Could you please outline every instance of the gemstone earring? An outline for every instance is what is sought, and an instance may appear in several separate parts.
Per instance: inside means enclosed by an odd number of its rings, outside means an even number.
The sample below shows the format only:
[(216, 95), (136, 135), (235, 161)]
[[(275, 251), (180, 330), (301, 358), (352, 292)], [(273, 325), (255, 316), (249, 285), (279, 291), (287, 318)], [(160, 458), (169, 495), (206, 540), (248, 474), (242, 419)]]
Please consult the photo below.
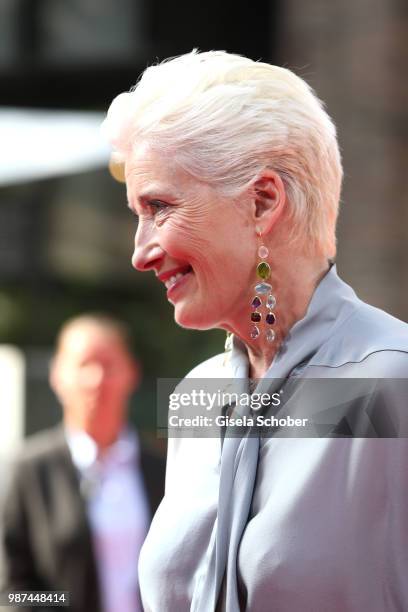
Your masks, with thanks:
[(276, 299), (272, 292), (272, 284), (265, 282), (270, 278), (271, 272), (270, 264), (266, 260), (269, 255), (269, 251), (266, 246), (262, 244), (262, 233), (258, 230), (256, 231), (261, 243), (258, 249), (258, 255), (261, 260), (257, 265), (256, 272), (258, 281), (254, 288), (256, 294), (251, 303), (252, 312), (251, 315), (252, 327), (251, 325), (250, 335), (252, 339), (258, 338), (260, 334), (260, 330), (257, 324), (261, 323), (262, 319), (262, 314), (259, 310), (262, 305), (262, 298), (258, 296), (267, 296), (265, 304), (266, 309), (265, 322), (268, 327), (266, 331), (266, 338), (268, 342), (273, 342), (276, 335), (273, 329), (268, 328), (276, 323), (276, 317), (273, 311), (276, 304)]

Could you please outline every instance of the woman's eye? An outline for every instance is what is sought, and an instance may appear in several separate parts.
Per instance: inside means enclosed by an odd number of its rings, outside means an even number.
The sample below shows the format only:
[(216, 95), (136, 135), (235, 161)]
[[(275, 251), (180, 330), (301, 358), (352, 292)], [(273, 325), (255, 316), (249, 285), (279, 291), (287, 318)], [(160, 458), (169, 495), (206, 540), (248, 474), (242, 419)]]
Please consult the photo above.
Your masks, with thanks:
[(148, 205), (154, 213), (164, 211), (168, 206), (166, 203), (159, 200), (149, 200)]

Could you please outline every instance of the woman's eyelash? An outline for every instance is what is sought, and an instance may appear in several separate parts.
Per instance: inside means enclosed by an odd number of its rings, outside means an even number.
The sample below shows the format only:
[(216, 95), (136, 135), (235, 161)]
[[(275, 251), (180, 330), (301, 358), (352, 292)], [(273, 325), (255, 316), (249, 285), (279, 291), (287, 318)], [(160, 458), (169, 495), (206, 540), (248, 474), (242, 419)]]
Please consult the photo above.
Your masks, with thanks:
[[(165, 211), (169, 206), (168, 204), (160, 200), (146, 200), (142, 206), (141, 213), (143, 216), (143, 210), (150, 209), (150, 214), (156, 215), (158, 213)], [(127, 206), (130, 211), (137, 221), (139, 220), (139, 214), (128, 204)]]
[(147, 203), (148, 206), (154, 210), (157, 211), (163, 210), (169, 206), (164, 202), (159, 200), (149, 200)]

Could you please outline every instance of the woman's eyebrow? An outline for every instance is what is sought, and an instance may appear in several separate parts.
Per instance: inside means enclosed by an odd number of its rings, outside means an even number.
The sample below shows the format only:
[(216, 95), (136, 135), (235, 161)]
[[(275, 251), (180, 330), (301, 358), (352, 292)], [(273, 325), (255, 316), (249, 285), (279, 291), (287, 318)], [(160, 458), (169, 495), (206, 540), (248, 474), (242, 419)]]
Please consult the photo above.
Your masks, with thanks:
[(135, 211), (138, 205), (143, 206), (150, 200), (154, 199), (158, 200), (171, 201), (175, 203), (179, 203), (180, 197), (176, 193), (172, 193), (167, 189), (165, 189), (159, 185), (154, 185), (156, 186), (147, 187), (139, 193), (139, 195), (135, 198), (127, 196), (127, 205), (130, 210)]
[(153, 187), (145, 190), (138, 195), (137, 200), (142, 204), (147, 200), (155, 198), (156, 200), (161, 198), (166, 199), (175, 199), (175, 196), (171, 194), (168, 190), (163, 189), (159, 187)]
[(137, 198), (138, 202), (142, 204), (147, 200), (152, 198), (153, 197), (157, 197), (157, 190), (153, 189), (149, 189), (147, 190), (142, 192)]

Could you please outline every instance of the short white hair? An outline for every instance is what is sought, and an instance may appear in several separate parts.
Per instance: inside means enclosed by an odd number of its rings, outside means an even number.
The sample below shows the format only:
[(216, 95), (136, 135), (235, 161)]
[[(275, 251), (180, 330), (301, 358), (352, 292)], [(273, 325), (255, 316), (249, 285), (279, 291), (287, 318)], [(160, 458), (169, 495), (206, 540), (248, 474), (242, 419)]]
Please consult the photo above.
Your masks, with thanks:
[(227, 195), (235, 196), (267, 167), (276, 171), (284, 183), (294, 230), (291, 238), (299, 239), (311, 249), (332, 257), (336, 250), (335, 230), (342, 180), (342, 168), (335, 126), (310, 86), (290, 70), (221, 51), (201, 52), (194, 51), (147, 68), (131, 92), (119, 94), (112, 102), (103, 126), (119, 160), (123, 162), (142, 141), (168, 155), (172, 155), (184, 170)]

